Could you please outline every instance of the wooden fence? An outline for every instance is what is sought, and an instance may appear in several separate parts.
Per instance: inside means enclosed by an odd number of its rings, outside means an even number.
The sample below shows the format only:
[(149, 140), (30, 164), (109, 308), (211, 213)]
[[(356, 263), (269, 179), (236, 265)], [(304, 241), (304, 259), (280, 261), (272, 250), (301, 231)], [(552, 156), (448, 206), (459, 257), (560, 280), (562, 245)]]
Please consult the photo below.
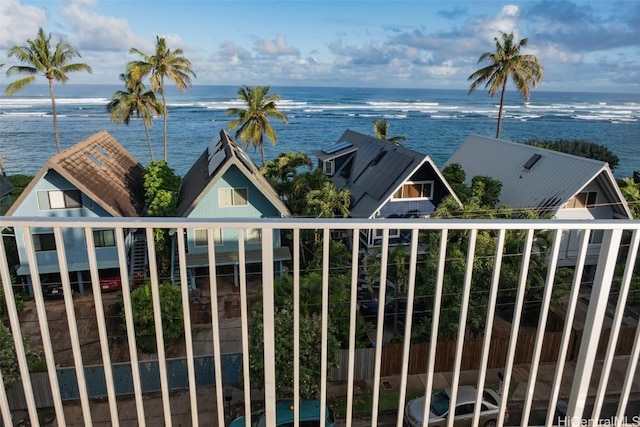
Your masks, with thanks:
[[(383, 347), (381, 365), (381, 376), (391, 376), (402, 373), (402, 362), (403, 344), (394, 344)], [(434, 372), (451, 372), (454, 367), (456, 341), (447, 341), (437, 343)], [(354, 379), (360, 380), (373, 378), (373, 372), (375, 352), (374, 347), (356, 350), (355, 373)], [(418, 374), (426, 372), (429, 354), (429, 343), (411, 344), (408, 374)], [(519, 334), (513, 364), (530, 364), (534, 352), (536, 332)], [(487, 368), (499, 368), (505, 366), (509, 343), (509, 337), (493, 337), (490, 346)], [(479, 368), (483, 343), (481, 339), (465, 341), (460, 370), (473, 370)], [(540, 363), (556, 363), (562, 339), (562, 332), (547, 332), (544, 337), (540, 359)], [(620, 328), (616, 349), (616, 355), (630, 355), (635, 336), (636, 326), (624, 326)], [(347, 379), (348, 351), (343, 349), (340, 353), (340, 366), (330, 371), (329, 378), (334, 381), (343, 381)], [(566, 361), (576, 361), (582, 335), (581, 331), (572, 331), (570, 338)], [(611, 330), (603, 330), (598, 348), (597, 359), (604, 358)]]

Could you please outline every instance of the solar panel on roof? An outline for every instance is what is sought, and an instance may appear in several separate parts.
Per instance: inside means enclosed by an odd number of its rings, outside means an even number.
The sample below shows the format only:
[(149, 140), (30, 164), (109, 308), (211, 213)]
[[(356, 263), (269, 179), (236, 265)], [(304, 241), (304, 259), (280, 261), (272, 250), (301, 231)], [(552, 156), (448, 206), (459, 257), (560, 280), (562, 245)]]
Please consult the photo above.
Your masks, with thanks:
[(219, 135), (217, 136), (212, 141), (208, 147), (208, 158), (210, 159), (222, 148), (221, 139)]
[(226, 158), (226, 154), (224, 150), (220, 151), (219, 151), (211, 157), (208, 163), (208, 170), (209, 176), (212, 176), (216, 171), (221, 164), (225, 159)]
[(332, 154), (343, 149), (347, 148), (352, 146), (352, 143), (345, 141), (343, 141), (336, 144), (323, 148), (322, 151), (325, 154)]

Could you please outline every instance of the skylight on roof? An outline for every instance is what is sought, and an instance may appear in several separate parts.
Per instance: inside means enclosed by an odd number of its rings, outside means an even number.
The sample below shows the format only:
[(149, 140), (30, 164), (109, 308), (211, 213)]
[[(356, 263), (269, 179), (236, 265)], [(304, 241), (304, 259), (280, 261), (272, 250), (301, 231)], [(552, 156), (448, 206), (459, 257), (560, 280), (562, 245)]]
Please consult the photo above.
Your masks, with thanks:
[(98, 166), (102, 166), (102, 161), (96, 157), (93, 153), (86, 153), (87, 157)]
[(537, 154), (532, 155), (530, 159), (524, 164), (524, 168), (528, 170), (529, 170), (540, 160), (542, 156), (541, 155), (536, 153)]
[(98, 151), (104, 156), (108, 159), (111, 157), (109, 153), (101, 146), (100, 145), (96, 145), (95, 147), (97, 151)]
[(323, 154), (332, 154), (346, 148), (352, 147), (352, 143), (345, 141), (341, 141), (343, 142), (338, 142), (337, 144), (331, 145), (322, 149)]

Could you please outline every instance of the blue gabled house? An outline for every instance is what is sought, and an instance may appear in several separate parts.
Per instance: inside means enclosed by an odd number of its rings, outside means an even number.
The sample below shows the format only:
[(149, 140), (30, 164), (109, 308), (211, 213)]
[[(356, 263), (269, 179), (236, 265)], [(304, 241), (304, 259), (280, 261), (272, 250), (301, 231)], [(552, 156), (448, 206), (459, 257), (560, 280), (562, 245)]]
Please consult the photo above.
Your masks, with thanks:
[[(245, 261), (248, 271), (260, 268), (262, 262), (261, 253), (261, 232), (258, 228), (245, 230), (244, 236), (239, 236), (237, 230), (216, 226), (215, 218), (279, 218), (291, 216), (288, 209), (275, 191), (262, 175), (256, 165), (229, 135), (222, 129), (192, 166), (182, 180), (176, 217), (211, 219), (211, 227), (214, 231), (214, 241), (216, 265), (219, 271), (227, 270), (233, 277), (236, 284), (238, 279), (238, 242), (241, 237), (245, 241)], [(207, 229), (186, 229), (186, 264), (190, 280), (190, 286), (194, 288), (197, 269), (208, 269), (208, 256)], [(289, 248), (281, 245), (280, 231), (276, 230), (273, 235), (275, 272), (282, 272), (283, 262), (292, 259)], [(172, 276), (175, 280), (178, 274), (176, 262), (172, 262)]]
[[(92, 218), (137, 217), (141, 215), (144, 204), (142, 183), (143, 167), (135, 158), (106, 131), (102, 131), (51, 157), (42, 167), (8, 211), (6, 216), (58, 218)], [(32, 276), (25, 246), (30, 238), (35, 251), (38, 273), (43, 287), (54, 287), (61, 282), (59, 262), (53, 228), (31, 228), (28, 236), (21, 227), (14, 230), (20, 263), (16, 270), (18, 278), (23, 278), (32, 294)], [(72, 286), (81, 293), (90, 281), (86, 237), (82, 229), (62, 229), (67, 268)], [(115, 232), (113, 228), (95, 229), (93, 234), (100, 277), (110, 277), (119, 274)], [(125, 231), (125, 242), (129, 248), (133, 243), (133, 233)]]

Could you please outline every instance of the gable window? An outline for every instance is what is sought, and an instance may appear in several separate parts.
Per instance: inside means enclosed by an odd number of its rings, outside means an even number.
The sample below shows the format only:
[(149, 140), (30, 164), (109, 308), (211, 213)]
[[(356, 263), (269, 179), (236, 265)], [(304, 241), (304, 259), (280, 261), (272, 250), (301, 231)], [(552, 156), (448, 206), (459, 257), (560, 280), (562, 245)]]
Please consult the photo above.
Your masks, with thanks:
[(327, 160), (323, 162), (323, 169), (325, 174), (331, 176), (334, 174), (335, 162), (334, 158), (330, 160)]
[(38, 202), (40, 210), (57, 209), (82, 208), (82, 200), (80, 190), (52, 190), (50, 191), (42, 191), (37, 193)]
[(583, 192), (579, 193), (567, 203), (567, 208), (586, 208), (595, 207), (596, 203), (597, 196), (597, 192), (593, 191), (589, 192)]
[(248, 192), (247, 188), (230, 188), (226, 189), (219, 189), (219, 207), (244, 206), (248, 204)]
[(94, 230), (93, 233), (95, 247), (110, 247), (115, 246), (115, 233), (113, 229), (109, 229), (105, 230)]
[(433, 199), (433, 181), (416, 181), (414, 182), (407, 182), (394, 193), (393, 199)]
[[(194, 246), (199, 247), (205, 247), (208, 245), (207, 236), (207, 229), (195, 229), (194, 232), (195, 241), (194, 242)], [(214, 245), (218, 246), (222, 245), (222, 229), (213, 229)]]
[(258, 228), (251, 228), (253, 229), (248, 229), (246, 230), (247, 242), (250, 243), (260, 243), (261, 241), (261, 234), (262, 230)]
[(56, 247), (54, 233), (45, 233), (41, 234), (34, 234), (33, 237), (34, 250), (37, 252), (46, 251), (52, 251), (56, 250)]

